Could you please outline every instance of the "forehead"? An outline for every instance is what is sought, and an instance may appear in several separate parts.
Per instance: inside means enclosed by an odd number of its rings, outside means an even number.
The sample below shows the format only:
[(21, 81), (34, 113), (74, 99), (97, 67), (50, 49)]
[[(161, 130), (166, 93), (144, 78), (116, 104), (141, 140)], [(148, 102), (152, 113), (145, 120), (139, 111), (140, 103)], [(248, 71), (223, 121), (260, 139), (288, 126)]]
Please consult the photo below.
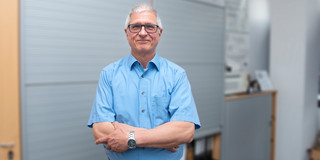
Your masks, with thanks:
[(157, 24), (156, 17), (155, 13), (151, 11), (142, 11), (144, 12), (140, 12), (132, 13), (131, 16), (130, 24), (136, 24), (134, 23), (144, 24), (148, 23)]

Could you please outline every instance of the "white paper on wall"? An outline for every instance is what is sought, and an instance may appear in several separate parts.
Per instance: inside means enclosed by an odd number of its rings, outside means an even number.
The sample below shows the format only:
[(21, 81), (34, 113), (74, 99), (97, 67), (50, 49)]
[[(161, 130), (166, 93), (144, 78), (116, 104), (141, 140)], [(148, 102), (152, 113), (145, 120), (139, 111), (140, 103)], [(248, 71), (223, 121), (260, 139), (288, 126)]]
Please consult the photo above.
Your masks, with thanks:
[(249, 59), (248, 57), (250, 44), (249, 39), (248, 6), (248, 0), (226, 0), (225, 4), (226, 10), (226, 41), (225, 45), (226, 61), (226, 65), (232, 68), (232, 71), (246, 71), (246, 69), (249, 64)]

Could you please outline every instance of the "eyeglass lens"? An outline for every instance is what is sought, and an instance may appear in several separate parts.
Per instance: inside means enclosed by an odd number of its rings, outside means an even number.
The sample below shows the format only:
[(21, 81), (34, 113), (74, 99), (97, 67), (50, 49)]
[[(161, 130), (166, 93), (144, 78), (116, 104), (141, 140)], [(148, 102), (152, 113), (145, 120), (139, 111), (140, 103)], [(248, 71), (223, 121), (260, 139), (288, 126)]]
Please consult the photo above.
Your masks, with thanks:
[(146, 32), (151, 33), (153, 33), (157, 31), (158, 26), (154, 24), (147, 24), (143, 25), (139, 24), (132, 24), (128, 26), (130, 31), (134, 33), (137, 33), (141, 31), (142, 26), (144, 26), (144, 27), (146, 31)]

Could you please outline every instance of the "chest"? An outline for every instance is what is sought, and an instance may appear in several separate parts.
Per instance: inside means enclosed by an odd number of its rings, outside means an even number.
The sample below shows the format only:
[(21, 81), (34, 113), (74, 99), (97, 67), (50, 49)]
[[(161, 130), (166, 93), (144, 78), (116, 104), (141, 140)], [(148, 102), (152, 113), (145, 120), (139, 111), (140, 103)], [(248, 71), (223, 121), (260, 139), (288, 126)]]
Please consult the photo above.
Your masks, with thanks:
[(117, 121), (135, 126), (146, 128), (151, 128), (162, 124), (169, 121), (171, 115), (169, 110), (171, 95), (173, 88), (174, 81), (170, 77), (165, 75), (157, 71), (152, 72), (145, 72), (141, 73), (133, 72), (122, 73), (120, 72), (116, 74), (113, 78), (112, 83), (113, 102), (113, 107), (115, 111)]
[(148, 98), (157, 97), (170, 97), (174, 87), (174, 79), (168, 75), (166, 75), (163, 73), (159, 71), (152, 70), (152, 71), (141, 72), (137, 72), (133, 70), (131, 71), (127, 71), (126, 73), (120, 72), (114, 75), (112, 82), (112, 89), (115, 97), (116, 96), (126, 96), (127, 98), (150, 97)]

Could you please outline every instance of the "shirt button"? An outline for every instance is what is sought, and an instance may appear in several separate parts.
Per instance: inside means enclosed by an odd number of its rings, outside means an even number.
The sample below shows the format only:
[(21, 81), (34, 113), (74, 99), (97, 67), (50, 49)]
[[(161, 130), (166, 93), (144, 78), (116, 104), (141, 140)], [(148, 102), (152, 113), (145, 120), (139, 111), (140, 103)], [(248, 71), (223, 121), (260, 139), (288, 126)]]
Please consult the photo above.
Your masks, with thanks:
[(144, 92), (140, 93), (143, 95), (144, 95)]
[(143, 114), (145, 110), (143, 108), (142, 112)]

